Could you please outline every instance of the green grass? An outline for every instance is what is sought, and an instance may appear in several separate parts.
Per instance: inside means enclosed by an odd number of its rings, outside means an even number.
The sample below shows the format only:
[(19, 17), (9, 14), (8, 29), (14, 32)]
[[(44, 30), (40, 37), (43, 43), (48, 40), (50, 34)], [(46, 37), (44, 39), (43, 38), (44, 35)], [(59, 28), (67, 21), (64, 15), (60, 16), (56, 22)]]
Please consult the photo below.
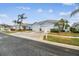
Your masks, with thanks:
[(46, 40), (54, 42), (62, 43), (67, 44), (78, 46), (79, 46), (79, 38), (65, 38), (53, 36), (48, 36), (48, 38)]
[(79, 33), (77, 33), (65, 32), (55, 33), (52, 32), (48, 34), (55, 35), (59, 35), (66, 36), (70, 36), (79, 37)]

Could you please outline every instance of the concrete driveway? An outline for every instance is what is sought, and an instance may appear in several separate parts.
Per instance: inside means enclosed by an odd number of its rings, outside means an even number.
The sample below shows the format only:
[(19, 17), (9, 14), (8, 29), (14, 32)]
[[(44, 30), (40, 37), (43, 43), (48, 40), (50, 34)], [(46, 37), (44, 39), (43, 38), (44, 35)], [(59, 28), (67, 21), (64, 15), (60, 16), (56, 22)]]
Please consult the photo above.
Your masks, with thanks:
[(44, 33), (40, 32), (31, 32), (27, 31), (29, 32), (22, 32), (12, 33), (11, 35), (23, 37), (27, 37), (26, 38), (28, 37), (36, 39), (41, 40), (43, 39)]

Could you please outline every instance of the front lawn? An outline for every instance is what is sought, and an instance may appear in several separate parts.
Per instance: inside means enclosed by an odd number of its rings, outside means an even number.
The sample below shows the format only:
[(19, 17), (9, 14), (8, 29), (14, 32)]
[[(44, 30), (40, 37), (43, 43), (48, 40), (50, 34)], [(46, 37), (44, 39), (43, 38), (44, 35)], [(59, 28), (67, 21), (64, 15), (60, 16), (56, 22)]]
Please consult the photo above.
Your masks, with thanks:
[(67, 38), (54, 36), (48, 36), (48, 38), (46, 39), (44, 37), (44, 40), (46, 40), (54, 42), (62, 43), (67, 44), (79, 46), (79, 38)]
[(59, 35), (66, 36), (70, 36), (79, 37), (79, 33), (75, 33), (67, 32), (62, 32), (56, 33), (52, 32), (48, 34), (55, 35)]

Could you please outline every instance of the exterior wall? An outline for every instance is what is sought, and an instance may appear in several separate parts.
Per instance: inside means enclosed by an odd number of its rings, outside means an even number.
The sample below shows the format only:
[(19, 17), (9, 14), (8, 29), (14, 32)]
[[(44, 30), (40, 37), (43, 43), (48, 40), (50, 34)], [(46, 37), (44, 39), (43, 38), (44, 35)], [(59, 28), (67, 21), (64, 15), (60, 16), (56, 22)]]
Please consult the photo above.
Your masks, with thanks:
[(1, 28), (0, 26), (0, 31), (11, 31), (9, 27), (6, 28), (2, 26)]
[(32, 26), (31, 25), (27, 25), (26, 28), (28, 30), (32, 29)]
[(2, 27), (1, 26), (0, 31), (4, 31), (6, 30)]
[(40, 25), (33, 25), (32, 27), (32, 31), (39, 32), (40, 30)]
[(44, 32), (46, 29), (49, 33), (51, 31), (49, 30), (54, 28), (54, 27), (53, 23), (52, 25), (45, 25), (41, 26), (42, 31)]
[(38, 25), (36, 24), (32, 25), (32, 31), (39, 32), (44, 32), (46, 29), (49, 33), (51, 28), (52, 30), (54, 28), (54, 24), (46, 24), (46, 23), (42, 25)]
[[(58, 29), (58, 26), (54, 26), (54, 24), (46, 23), (42, 24), (44, 25), (40, 25), (36, 24), (32, 25), (32, 31), (38, 32), (44, 32), (46, 29), (49, 33), (51, 31), (49, 30), (56, 28), (54, 29)], [(64, 27), (65, 32), (69, 32), (70, 31), (70, 27), (69, 26), (66, 30)], [(78, 28), (79, 28), (79, 27), (78, 26)], [(41, 28), (41, 31), (40, 30)]]

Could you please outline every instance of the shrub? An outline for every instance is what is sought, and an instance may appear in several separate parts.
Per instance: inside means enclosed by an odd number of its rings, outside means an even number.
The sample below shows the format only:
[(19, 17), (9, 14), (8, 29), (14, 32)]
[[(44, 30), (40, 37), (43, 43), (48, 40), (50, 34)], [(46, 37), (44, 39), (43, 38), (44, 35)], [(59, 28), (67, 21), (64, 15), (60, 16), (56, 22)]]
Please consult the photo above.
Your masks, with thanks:
[(59, 32), (59, 30), (57, 29), (51, 29), (50, 33), (51, 32)]
[(61, 32), (65, 32), (65, 30), (61, 30)]
[(15, 29), (10, 29), (11, 31), (15, 31)]
[(79, 33), (79, 30), (75, 29), (77, 28), (72, 28), (71, 26), (70, 31), (74, 33)]

